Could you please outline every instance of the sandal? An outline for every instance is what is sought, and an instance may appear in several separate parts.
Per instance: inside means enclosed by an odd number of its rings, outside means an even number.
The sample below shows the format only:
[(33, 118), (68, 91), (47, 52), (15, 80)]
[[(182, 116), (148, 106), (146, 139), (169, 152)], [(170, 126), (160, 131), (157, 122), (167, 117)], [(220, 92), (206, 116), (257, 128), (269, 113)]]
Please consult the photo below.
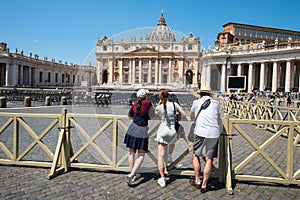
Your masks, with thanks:
[(206, 187), (202, 187), (201, 185), (201, 190), (200, 188), (201, 193), (205, 193), (210, 190), (211, 190), (211, 185), (206, 185)]
[(199, 183), (201, 184), (197, 184), (196, 185), (195, 180), (192, 179), (190, 180), (189, 181), (190, 184), (198, 189), (201, 189), (202, 182)]

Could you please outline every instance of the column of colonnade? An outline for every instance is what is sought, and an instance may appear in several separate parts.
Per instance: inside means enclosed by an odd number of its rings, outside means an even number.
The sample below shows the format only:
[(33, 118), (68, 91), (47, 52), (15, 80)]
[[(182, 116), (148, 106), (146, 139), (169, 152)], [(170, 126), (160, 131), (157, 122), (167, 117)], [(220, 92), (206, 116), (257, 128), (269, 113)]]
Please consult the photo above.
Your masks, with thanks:
[(207, 64), (202, 66), (201, 77), (201, 85), (210, 86), (211, 84), (211, 64)]
[[(267, 83), (270, 88), (271, 92), (276, 92), (280, 87), (286, 92), (291, 92), (291, 88), (300, 88), (300, 70), (297, 65), (296, 61), (288, 60), (274, 60), (276, 61), (261, 62), (239, 63), (231, 62), (230, 66), (228, 63), (218, 64), (217, 65), (220, 69), (221, 82), (219, 87), (221, 92), (228, 92), (226, 84), (227, 76), (232, 75), (242, 76), (245, 75), (247, 76), (247, 92), (251, 93), (254, 88), (258, 88), (259, 91), (264, 91), (267, 87)], [(211, 69), (211, 64), (207, 64), (202, 66), (202, 73), (201, 84), (211, 85), (210, 75)], [(232, 69), (236, 69), (237, 70), (233, 73)], [(272, 73), (269, 75), (266, 73)]]
[(5, 86), (9, 86), (10, 85), (9, 78), (10, 71), (10, 67), (9, 63), (6, 63), (6, 67), (5, 80)]

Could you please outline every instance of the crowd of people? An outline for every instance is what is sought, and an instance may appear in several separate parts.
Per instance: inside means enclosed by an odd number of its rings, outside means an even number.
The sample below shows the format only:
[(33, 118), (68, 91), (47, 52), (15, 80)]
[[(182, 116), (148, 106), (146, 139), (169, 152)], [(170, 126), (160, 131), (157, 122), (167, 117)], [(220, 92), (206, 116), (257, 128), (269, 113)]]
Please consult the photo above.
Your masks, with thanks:
[[(149, 119), (156, 116), (160, 119), (160, 125), (156, 133), (157, 151), (158, 149), (157, 161), (157, 165), (160, 178), (158, 178), (158, 184), (162, 187), (167, 187), (167, 181), (164, 172), (165, 159), (171, 160), (172, 151), (174, 150), (178, 132), (175, 126), (178, 112), (182, 118), (186, 117), (186, 113), (178, 103), (170, 100), (169, 97), (170, 95), (168, 89), (161, 89), (158, 94), (159, 100), (158, 105), (153, 105), (149, 98), (149, 91), (144, 89), (137, 90), (137, 99), (129, 109), (128, 116), (132, 117), (132, 122), (129, 126), (125, 135), (124, 142), (129, 151), (128, 161), (130, 170), (130, 173), (126, 177), (127, 182), (130, 187), (141, 175), (138, 171), (143, 162), (146, 152), (147, 154), (149, 141), (148, 132), (149, 129), (148, 124)], [(219, 127), (220, 109), (219, 103), (211, 97), (212, 95), (210, 87), (204, 85), (198, 92), (197, 90), (198, 99), (194, 100), (191, 107), (190, 114), (191, 119), (196, 120), (196, 126), (194, 130), (193, 149), (193, 157), (191, 161), (193, 163), (195, 178), (189, 181), (190, 184), (198, 189), (203, 193), (209, 191), (211, 188), (209, 181), (210, 175), (212, 171), (213, 159), (217, 156), (220, 131)], [(201, 166), (199, 161), (203, 154), (206, 160), (203, 172), (203, 179), (200, 181)], [(202, 105), (207, 101), (209, 101), (208, 105), (204, 110)], [(198, 115), (197, 119), (194, 118)]]
[(249, 101), (251, 103), (255, 103), (258, 101), (256, 100), (264, 101), (268, 102), (271, 106), (283, 106), (292, 107), (298, 105), (294, 103), (300, 102), (300, 95), (297, 93), (291, 92), (293, 93), (287, 92), (288, 93), (278, 92), (274, 93), (267, 91), (263, 92), (255, 92), (248, 94), (250, 93), (232, 93), (229, 95), (219, 95), (219, 97), (218, 98), (226, 101), (230, 100), (234, 100), (240, 102), (244, 101), (245, 100)]

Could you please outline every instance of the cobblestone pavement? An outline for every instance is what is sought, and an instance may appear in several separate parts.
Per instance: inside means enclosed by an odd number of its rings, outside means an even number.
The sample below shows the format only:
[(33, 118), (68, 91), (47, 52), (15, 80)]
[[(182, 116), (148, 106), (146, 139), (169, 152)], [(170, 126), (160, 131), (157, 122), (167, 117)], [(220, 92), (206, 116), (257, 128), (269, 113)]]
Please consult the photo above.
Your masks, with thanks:
[[(133, 187), (129, 187), (125, 182), (125, 173), (105, 172), (82, 170), (74, 170), (56, 177), (54, 179), (48, 180), (44, 177), (49, 173), (49, 169), (40, 168), (24, 167), (0, 166), (0, 199), (275, 199), (300, 199), (299, 186), (287, 186), (279, 184), (243, 182), (236, 182), (234, 188), (234, 195), (228, 195), (225, 188), (221, 184), (216, 184), (214, 190), (203, 194), (197, 189), (189, 185), (188, 181), (189, 177), (183, 176), (169, 176), (168, 184), (166, 188), (161, 188), (157, 183), (158, 176), (152, 173), (142, 174), (141, 178), (137, 180), (137, 184)], [(214, 183), (218, 180), (212, 180)]]
[[(218, 179), (212, 177), (211, 182), (214, 186), (213, 190), (203, 194), (197, 189), (189, 185), (188, 180), (194, 177), (174, 175), (168, 175), (167, 188), (162, 188), (157, 184), (158, 174), (154, 173), (143, 173), (141, 178), (137, 180), (133, 187), (129, 187), (125, 181), (126, 173), (120, 172), (91, 170), (73, 169), (50, 180), (46, 178), (50, 171), (50, 168), (31, 167), (0, 165), (0, 199), (101, 199), (275, 199), (300, 199), (300, 192), (299, 185), (287, 185), (263, 182), (237, 181), (233, 182), (234, 195), (228, 195), (224, 185), (218, 182)], [(276, 176), (276, 173), (269, 168), (261, 157), (257, 157), (250, 165), (240, 172), (245, 173), (249, 172), (254, 174)], [(233, 153), (233, 166), (236, 166), (239, 160), (244, 158), (250, 149), (245, 147), (246, 143), (240, 135), (233, 138), (233, 146), (235, 146)], [(278, 165), (283, 170), (285, 166), (283, 161), (286, 156), (286, 152), (282, 152), (278, 153), (278, 146), (283, 146), (287, 143), (280, 139), (265, 150)], [(242, 127), (246, 132), (253, 133), (251, 136), (259, 145), (270, 136), (268, 132), (248, 125), (249, 126)], [(295, 150), (295, 168), (299, 170), (299, 150)], [(182, 162), (184, 166), (187, 162), (191, 167), (191, 163), (189, 159)], [(33, 112), (32, 110), (24, 110), (23, 108), (22, 112)], [(50, 108), (49, 112), (55, 112), (55, 109)], [(38, 108), (34, 112), (42, 112)], [(180, 149), (180, 144), (175, 146)], [(84, 112), (89, 112), (86, 108)], [(111, 111), (117, 113), (118, 111)]]

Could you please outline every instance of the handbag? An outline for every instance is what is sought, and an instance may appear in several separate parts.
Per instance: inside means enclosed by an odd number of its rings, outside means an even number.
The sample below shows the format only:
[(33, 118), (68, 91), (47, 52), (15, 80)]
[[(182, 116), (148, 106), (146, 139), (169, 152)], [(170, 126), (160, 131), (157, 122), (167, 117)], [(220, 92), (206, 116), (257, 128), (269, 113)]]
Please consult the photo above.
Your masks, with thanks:
[(194, 140), (194, 130), (196, 125), (196, 121), (199, 115), (202, 110), (207, 108), (210, 104), (211, 100), (210, 102), (210, 99), (208, 99), (201, 105), (200, 109), (197, 114), (190, 128), (189, 134), (188, 136), (188, 140), (189, 142), (193, 142)]
[(175, 122), (175, 128), (176, 132), (179, 130), (180, 126), (179, 119), (179, 115), (176, 114), (175, 104), (173, 101), (174, 113), (175, 118), (174, 116)]

